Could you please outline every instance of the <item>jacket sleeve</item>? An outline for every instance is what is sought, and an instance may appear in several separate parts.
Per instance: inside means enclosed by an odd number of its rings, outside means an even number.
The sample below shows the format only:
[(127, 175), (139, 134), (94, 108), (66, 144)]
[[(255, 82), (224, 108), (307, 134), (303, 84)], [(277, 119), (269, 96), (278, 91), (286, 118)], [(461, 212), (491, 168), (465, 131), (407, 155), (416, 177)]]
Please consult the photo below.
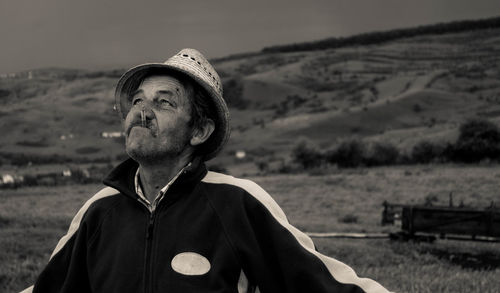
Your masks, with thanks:
[(39, 276), (33, 288), (33, 292), (91, 292), (88, 278), (86, 261), (87, 251), (87, 234), (88, 229), (86, 224), (81, 224), (75, 232), (70, 230), (72, 235), (65, 235), (59, 242), (47, 265)]
[(317, 252), (311, 239), (288, 222), (284, 213), (275, 201), (260, 187), (251, 181), (238, 179), (235, 183), (247, 193), (242, 197), (244, 207), (241, 213), (228, 229), (232, 235), (231, 239), (243, 266), (243, 272), (248, 279), (249, 284), (254, 284), (262, 292), (389, 292), (378, 283), (370, 279), (358, 277), (352, 268), (341, 262)]
[(23, 292), (42, 292), (46, 293), (59, 292), (91, 292), (88, 276), (86, 258), (87, 260), (87, 247), (88, 241), (92, 234), (89, 230), (88, 220), (86, 222), (86, 216), (90, 206), (96, 201), (104, 197), (112, 195), (118, 192), (111, 188), (104, 188), (85, 203), (83, 207), (78, 212), (73, 219), (66, 235), (61, 238), (53, 252), (48, 263), (41, 273), (33, 286), (24, 290)]

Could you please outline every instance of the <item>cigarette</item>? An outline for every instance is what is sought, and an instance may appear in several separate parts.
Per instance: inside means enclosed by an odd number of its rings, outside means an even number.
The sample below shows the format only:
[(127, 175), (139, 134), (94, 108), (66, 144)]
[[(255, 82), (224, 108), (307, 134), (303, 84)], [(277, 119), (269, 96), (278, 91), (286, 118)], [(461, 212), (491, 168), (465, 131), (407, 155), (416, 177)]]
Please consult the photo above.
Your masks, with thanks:
[(141, 111), (141, 121), (142, 127), (146, 127), (146, 123), (145, 112), (143, 108)]

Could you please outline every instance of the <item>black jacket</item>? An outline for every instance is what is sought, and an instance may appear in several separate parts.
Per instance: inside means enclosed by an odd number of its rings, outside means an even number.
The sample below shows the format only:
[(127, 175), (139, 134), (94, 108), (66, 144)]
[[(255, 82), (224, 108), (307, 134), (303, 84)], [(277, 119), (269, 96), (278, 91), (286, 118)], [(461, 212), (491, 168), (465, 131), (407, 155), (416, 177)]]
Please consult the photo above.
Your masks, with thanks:
[(201, 163), (183, 172), (170, 187), (155, 211), (151, 213), (144, 205), (139, 202), (134, 190), (134, 177), (138, 166), (133, 160), (127, 160), (111, 172), (104, 182), (108, 186), (96, 194), (82, 207), (73, 220), (67, 234), (59, 242), (48, 264), (35, 283), (33, 292), (376, 292), (388, 292), (374, 280), (358, 278), (352, 269), (345, 264), (316, 252), (310, 238), (289, 224), (282, 210), (266, 192), (253, 182), (213, 172), (207, 172), (205, 165)]

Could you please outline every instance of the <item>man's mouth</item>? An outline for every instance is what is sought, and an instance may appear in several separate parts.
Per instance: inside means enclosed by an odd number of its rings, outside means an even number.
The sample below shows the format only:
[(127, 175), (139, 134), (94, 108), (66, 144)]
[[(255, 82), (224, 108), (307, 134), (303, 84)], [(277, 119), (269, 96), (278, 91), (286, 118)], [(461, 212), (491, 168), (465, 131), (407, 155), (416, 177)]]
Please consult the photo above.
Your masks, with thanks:
[(127, 136), (129, 135), (133, 128), (137, 128), (135, 127), (142, 128), (149, 129), (149, 130), (154, 137), (156, 137), (156, 133), (155, 129), (151, 123), (144, 124), (139, 121), (138, 123), (135, 123), (130, 126), (127, 130)]

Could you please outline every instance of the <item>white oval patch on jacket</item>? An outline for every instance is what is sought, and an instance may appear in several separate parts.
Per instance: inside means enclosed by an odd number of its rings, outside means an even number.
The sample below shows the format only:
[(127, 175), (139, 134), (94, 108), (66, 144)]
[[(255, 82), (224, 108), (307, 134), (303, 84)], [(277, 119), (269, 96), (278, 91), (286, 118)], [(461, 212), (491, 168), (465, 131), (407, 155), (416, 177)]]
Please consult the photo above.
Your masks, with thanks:
[(193, 252), (185, 252), (177, 254), (172, 260), (171, 265), (173, 270), (181, 274), (188, 275), (201, 275), (205, 274), (209, 271), (211, 267), (210, 263), (207, 258), (197, 253)]

